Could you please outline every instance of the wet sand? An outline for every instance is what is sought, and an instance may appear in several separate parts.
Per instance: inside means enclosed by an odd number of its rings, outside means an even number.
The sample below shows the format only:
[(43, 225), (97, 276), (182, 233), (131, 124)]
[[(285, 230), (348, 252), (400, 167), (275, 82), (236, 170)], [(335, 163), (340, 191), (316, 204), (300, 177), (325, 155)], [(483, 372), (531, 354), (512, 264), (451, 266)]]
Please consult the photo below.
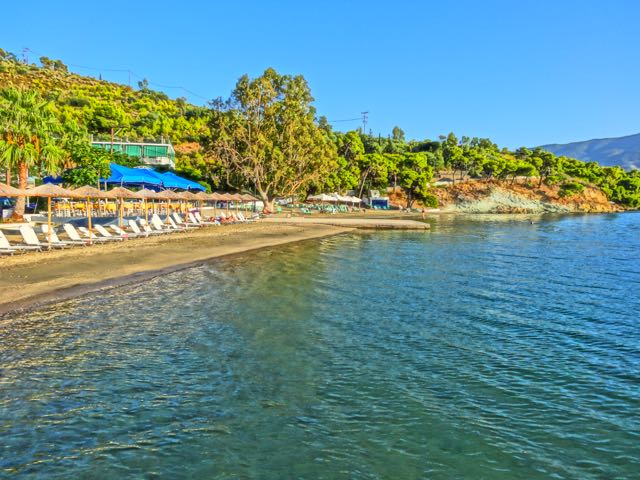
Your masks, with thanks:
[(429, 224), (409, 219), (376, 217), (370, 216), (366, 218), (359, 216), (355, 218), (335, 215), (325, 215), (293, 216), (289, 217), (280, 215), (267, 218), (262, 221), (269, 223), (300, 225), (328, 225), (338, 227), (379, 230), (413, 230), (424, 231), (430, 228)]
[(78, 247), (39, 253), (31, 253), (9, 257), (0, 257), (0, 315), (34, 308), (50, 303), (105, 289), (137, 282), (165, 273), (196, 265), (210, 259), (288, 243), (343, 233), (351, 229), (325, 225), (298, 225), (261, 223), (210, 227), (189, 232), (135, 239), (122, 242), (113, 242), (86, 247)]

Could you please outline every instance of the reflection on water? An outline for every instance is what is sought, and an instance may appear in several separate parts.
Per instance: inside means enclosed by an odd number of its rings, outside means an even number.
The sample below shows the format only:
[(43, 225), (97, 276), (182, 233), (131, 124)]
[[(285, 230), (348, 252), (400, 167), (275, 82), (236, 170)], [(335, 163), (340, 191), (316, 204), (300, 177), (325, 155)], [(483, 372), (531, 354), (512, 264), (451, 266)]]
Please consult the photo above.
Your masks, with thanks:
[(592, 216), (532, 217), (430, 218), (432, 233), (396, 232), (341, 236), (247, 255), (168, 275), (147, 283), (65, 303), (0, 323), (0, 476), (41, 478), (120, 478), (145, 474), (166, 478), (525, 478), (636, 478), (640, 467), (640, 328), (638, 324), (640, 273), (640, 214)]

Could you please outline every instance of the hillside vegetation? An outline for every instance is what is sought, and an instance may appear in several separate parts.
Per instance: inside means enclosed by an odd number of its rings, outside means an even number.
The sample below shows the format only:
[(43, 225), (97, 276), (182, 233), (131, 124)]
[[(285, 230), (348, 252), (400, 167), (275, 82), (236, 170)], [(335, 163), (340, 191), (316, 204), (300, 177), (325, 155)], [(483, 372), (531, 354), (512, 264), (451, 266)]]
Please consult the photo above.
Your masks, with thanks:
[[(176, 148), (176, 171), (215, 189), (229, 189), (254, 192), (270, 205), (279, 196), (304, 196), (310, 193), (355, 191), (360, 197), (372, 189), (401, 188), (409, 208), (417, 202), (425, 206), (434, 206), (445, 199), (433, 186), (433, 180), (445, 175), (455, 183), (470, 179), (512, 190), (523, 184), (540, 191), (547, 187), (559, 195), (549, 197), (551, 202), (580, 197), (594, 189), (602, 192), (608, 200), (628, 208), (640, 208), (640, 173), (556, 155), (541, 148), (509, 150), (498, 146), (489, 139), (450, 135), (433, 140), (407, 140), (398, 126), (386, 137), (356, 130), (345, 133), (333, 130), (325, 118), (316, 114), (310, 89), (303, 77), (280, 74), (269, 68), (258, 78), (241, 77), (227, 100), (219, 99), (205, 107), (189, 104), (184, 98), (172, 99), (165, 94), (150, 89), (144, 80), (135, 88), (71, 73), (60, 60), (40, 59), (40, 66), (19, 63), (14, 55), (0, 50), (0, 88), (14, 87), (36, 91), (50, 102), (50, 108), (67, 131), (78, 129), (99, 138), (117, 137), (138, 140), (169, 138)], [(67, 165), (76, 166), (76, 178), (95, 178), (104, 166), (104, 157), (89, 163), (86, 149), (74, 147), (66, 153)], [(34, 159), (30, 168), (46, 174), (42, 160)], [(84, 167), (93, 169), (88, 177), (81, 172)], [(10, 126), (5, 126), (4, 134), (10, 136)]]

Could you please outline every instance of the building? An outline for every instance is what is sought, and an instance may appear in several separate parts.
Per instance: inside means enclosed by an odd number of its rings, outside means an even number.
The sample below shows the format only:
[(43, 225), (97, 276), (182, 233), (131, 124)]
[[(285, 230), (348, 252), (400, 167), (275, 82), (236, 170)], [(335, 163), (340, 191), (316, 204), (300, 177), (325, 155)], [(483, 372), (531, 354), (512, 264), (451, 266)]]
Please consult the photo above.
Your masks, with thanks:
[(175, 169), (175, 151), (171, 143), (162, 139), (158, 143), (147, 142), (109, 141), (92, 141), (92, 146), (108, 151), (120, 152), (128, 155), (138, 157), (143, 164), (156, 167), (160, 166)]

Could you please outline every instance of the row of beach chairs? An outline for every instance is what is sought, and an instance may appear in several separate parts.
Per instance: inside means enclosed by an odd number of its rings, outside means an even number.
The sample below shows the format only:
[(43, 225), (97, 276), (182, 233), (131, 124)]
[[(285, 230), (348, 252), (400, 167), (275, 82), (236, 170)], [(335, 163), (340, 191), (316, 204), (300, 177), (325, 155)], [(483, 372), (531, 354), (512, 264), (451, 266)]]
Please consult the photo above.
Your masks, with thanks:
[(44, 239), (39, 238), (37, 233), (31, 225), (23, 224), (18, 229), (24, 243), (11, 243), (0, 229), (0, 254), (10, 255), (32, 251), (41, 251), (50, 249), (60, 249), (77, 246), (86, 246), (94, 244), (117, 241), (133, 238), (187, 231), (207, 226), (219, 226), (223, 223), (243, 223), (253, 221), (240, 214), (231, 218), (225, 216), (224, 219), (204, 220), (198, 211), (188, 213), (186, 219), (176, 212), (166, 217), (164, 221), (155, 213), (148, 222), (144, 219), (128, 220), (128, 228), (121, 228), (115, 224), (108, 227), (98, 224), (94, 224), (91, 231), (85, 227), (75, 227), (71, 224), (67, 223), (61, 226), (68, 239), (61, 239), (53, 228), (50, 233), (47, 224), (41, 225), (41, 233)]

